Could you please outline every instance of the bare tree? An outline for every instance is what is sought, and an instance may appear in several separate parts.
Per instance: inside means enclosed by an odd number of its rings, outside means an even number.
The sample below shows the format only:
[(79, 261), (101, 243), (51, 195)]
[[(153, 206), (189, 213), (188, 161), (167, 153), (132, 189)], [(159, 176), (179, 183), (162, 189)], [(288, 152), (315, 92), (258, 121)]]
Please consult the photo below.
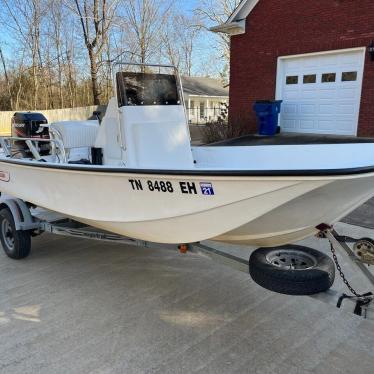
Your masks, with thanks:
[(69, 105), (71, 107), (75, 107), (77, 102), (77, 84), (76, 65), (74, 61), (75, 53), (75, 48), (74, 39), (72, 35), (70, 35), (66, 32), (65, 38), (64, 38), (63, 42), (65, 54), (64, 73), (66, 81), (66, 87)]
[(1, 46), (0, 47), (0, 59), (3, 67), (5, 80), (7, 89), (7, 91), (9, 98), (10, 106), (12, 109), (13, 105), (13, 102), (11, 85), (10, 80), (7, 69), (6, 63), (3, 52)]
[[(112, 75), (111, 66), (107, 62), (112, 60), (113, 56), (124, 56), (133, 61), (170, 63), (178, 67), (183, 74), (191, 75), (197, 61), (195, 57), (199, 48), (201, 25), (199, 19), (203, 15), (190, 16), (179, 6), (183, 0), (0, 0), (0, 24), (6, 31), (0, 37), (5, 43), (1, 43), (0, 56), (0, 110), (16, 110), (45, 109), (82, 106), (97, 104), (108, 99), (112, 93)], [(210, 3), (212, 7), (223, 0), (200, 0)], [(204, 17), (204, 27), (208, 28), (209, 19)], [(4, 45), (13, 47), (10, 54)], [(206, 64), (199, 69), (205, 69)]]
[(122, 0), (122, 5), (124, 9), (124, 15), (125, 17), (122, 23), (122, 27), (127, 34), (128, 40), (127, 45), (127, 49), (133, 53), (139, 56), (141, 63), (145, 63), (158, 53), (162, 41), (161, 37), (169, 15), (172, 5), (172, 0)]
[(175, 66), (184, 74), (190, 76), (192, 75), (193, 53), (196, 40), (200, 31), (197, 25), (196, 17), (191, 18), (177, 12), (170, 17), (168, 22), (163, 31), (162, 38), (162, 43), (161, 50), (163, 54), (167, 59), (169, 63)]
[[(241, 2), (241, 0), (200, 0), (199, 4), (194, 13), (200, 17), (202, 21), (201, 25), (205, 30), (209, 30), (210, 27), (222, 24), (227, 21), (230, 16)], [(217, 40), (217, 46), (220, 51), (221, 57), (224, 58), (227, 64), (229, 63), (230, 55), (230, 38), (227, 34), (219, 33)]]
[(198, 21), (195, 17), (191, 18), (188, 18), (183, 15), (177, 16), (177, 21), (182, 27), (178, 29), (180, 30), (179, 43), (182, 54), (183, 67), (183, 71), (186, 75), (190, 76), (192, 75), (193, 57), (194, 47), (200, 31), (196, 26)]
[(49, 16), (50, 14), (51, 34), (51, 38), (53, 41), (56, 57), (57, 62), (58, 96), (59, 98), (58, 105), (60, 108), (64, 108), (63, 69), (63, 60), (62, 41), (63, 25), (64, 13), (64, 9), (61, 5), (61, 2), (57, 0), (51, 0), (50, 5), (50, 9)]
[(181, 67), (182, 55), (180, 48), (176, 48), (180, 46), (177, 40), (179, 37), (179, 28), (180, 27), (176, 28), (177, 20), (177, 16), (173, 15), (170, 19), (170, 21), (165, 24), (161, 36), (160, 55), (167, 59), (168, 63), (176, 67), (180, 70)]
[(108, 34), (113, 22), (117, 4), (117, 0), (113, 0), (109, 2), (106, 0), (74, 0), (75, 10), (79, 18), (83, 35), (84, 43), (87, 49), (90, 62), (90, 70), (93, 101), (95, 105), (100, 105), (100, 94), (98, 80), (98, 64), (100, 56), (104, 49), (108, 39)]
[(38, 103), (39, 75), (42, 64), (41, 41), (41, 25), (46, 9), (46, 3), (42, 0), (2, 0), (7, 14), (7, 20), (6, 24), (10, 30), (14, 32), (24, 45), (28, 47), (31, 55), (32, 66), (31, 70), (33, 85), (33, 102), (32, 106), (34, 110)]

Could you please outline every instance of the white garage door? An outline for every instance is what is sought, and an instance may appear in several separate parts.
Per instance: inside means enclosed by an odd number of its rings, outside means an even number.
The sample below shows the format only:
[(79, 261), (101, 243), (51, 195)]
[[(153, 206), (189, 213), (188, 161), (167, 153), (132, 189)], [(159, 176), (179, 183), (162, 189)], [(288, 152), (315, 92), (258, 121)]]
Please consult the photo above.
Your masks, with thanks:
[(308, 55), (292, 58), (283, 58), (279, 59), (277, 82), (277, 97), (284, 101), (280, 118), (281, 131), (292, 132), (352, 135), (356, 135), (359, 115), (364, 61), (365, 52), (361, 49), (353, 51), (342, 51), (330, 54)]

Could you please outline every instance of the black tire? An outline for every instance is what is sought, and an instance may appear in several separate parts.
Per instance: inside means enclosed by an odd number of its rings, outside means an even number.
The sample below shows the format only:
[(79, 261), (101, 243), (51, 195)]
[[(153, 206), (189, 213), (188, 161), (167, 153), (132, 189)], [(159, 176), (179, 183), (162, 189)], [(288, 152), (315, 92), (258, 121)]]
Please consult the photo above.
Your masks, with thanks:
[(4, 251), (8, 257), (18, 260), (23, 259), (29, 256), (31, 249), (31, 235), (29, 231), (17, 231), (15, 225), (12, 213), (8, 208), (4, 208), (0, 210), (0, 241), (2, 245)]
[[(335, 277), (335, 266), (330, 257), (319, 251), (306, 247), (295, 245), (287, 245), (282, 247), (264, 248), (258, 249), (251, 254), (249, 261), (249, 272), (253, 280), (261, 286), (267, 289), (278, 293), (290, 295), (310, 295), (326, 291), (333, 285)], [(286, 267), (287, 263), (296, 264), (297, 270)]]

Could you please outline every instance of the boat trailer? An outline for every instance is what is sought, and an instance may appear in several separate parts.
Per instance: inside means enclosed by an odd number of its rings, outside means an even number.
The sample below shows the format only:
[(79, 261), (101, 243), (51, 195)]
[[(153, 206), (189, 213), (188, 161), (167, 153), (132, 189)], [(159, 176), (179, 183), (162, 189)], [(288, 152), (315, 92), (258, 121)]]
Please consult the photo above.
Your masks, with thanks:
[[(2, 245), (11, 249), (19, 239), (14, 239), (17, 234), (26, 235), (27, 241), (21, 240), (23, 247), (19, 256), (12, 256), (4, 249), (8, 256), (18, 260), (29, 256), (31, 248), (31, 237), (46, 233), (83, 239), (88, 239), (151, 248), (165, 248), (177, 250), (184, 254), (189, 251), (209, 258), (216, 262), (248, 274), (249, 270), (249, 261), (240, 257), (225, 252), (205, 243), (180, 244), (176, 245), (154, 243), (122, 236), (97, 229), (81, 223), (55, 212), (36, 207), (20, 199), (4, 194), (0, 196), (0, 214), (4, 214), (4, 210), (10, 215), (13, 221), (14, 227), (10, 224), (4, 225), (4, 219), (0, 226), (0, 237)], [(354, 301), (354, 313), (367, 319), (368, 311), (374, 311), (374, 292), (359, 293), (351, 286), (344, 273), (336, 255), (337, 251), (348, 256), (349, 260), (355, 264), (357, 268), (366, 278), (372, 290), (374, 290), (374, 275), (367, 267), (374, 264), (374, 240), (368, 238), (356, 239), (351, 237), (339, 235), (332, 226), (322, 224), (315, 227), (318, 231), (317, 238), (329, 240), (332, 255), (337, 271), (351, 294), (344, 294), (339, 297), (336, 307), (340, 308), (345, 300)], [(318, 294), (311, 297), (323, 300)], [(353, 243), (353, 249), (346, 243)]]

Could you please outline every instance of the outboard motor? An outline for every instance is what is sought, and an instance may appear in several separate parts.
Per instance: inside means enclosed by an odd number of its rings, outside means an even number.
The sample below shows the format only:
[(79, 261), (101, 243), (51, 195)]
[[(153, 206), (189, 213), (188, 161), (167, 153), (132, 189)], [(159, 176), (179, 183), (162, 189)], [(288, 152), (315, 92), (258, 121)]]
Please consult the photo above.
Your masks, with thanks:
[[(49, 139), (49, 129), (43, 125), (49, 124), (46, 118), (42, 113), (24, 112), (16, 112), (12, 118), (12, 124), (11, 129), (12, 137), (44, 139)], [(16, 157), (32, 157), (28, 147), (24, 141), (14, 141), (12, 148), (12, 154)], [(39, 153), (42, 155), (46, 155), (50, 153), (50, 143), (41, 142), (39, 145)]]

